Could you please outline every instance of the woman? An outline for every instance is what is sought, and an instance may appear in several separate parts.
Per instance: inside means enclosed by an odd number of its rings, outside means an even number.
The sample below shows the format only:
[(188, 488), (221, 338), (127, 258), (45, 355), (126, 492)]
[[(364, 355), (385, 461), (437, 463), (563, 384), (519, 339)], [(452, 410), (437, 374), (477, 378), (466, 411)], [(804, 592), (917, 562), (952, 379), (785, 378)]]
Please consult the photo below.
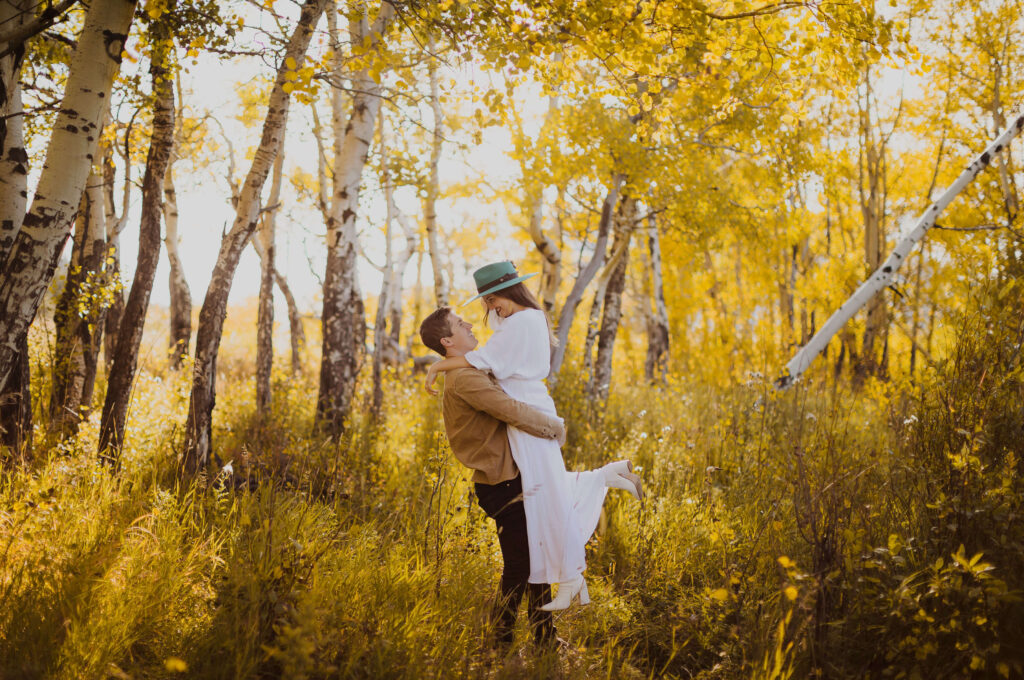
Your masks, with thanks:
[[(549, 611), (566, 609), (577, 595), (582, 605), (590, 601), (582, 574), (585, 568), (584, 546), (596, 527), (607, 487), (626, 489), (641, 500), (642, 486), (629, 461), (617, 461), (598, 470), (575, 473), (567, 473), (557, 441), (535, 437), (510, 426), (508, 433), (512, 454), (521, 474), (530, 553), (530, 583), (559, 583), (558, 596), (541, 608)], [(460, 357), (445, 358), (429, 367), (426, 379), (427, 390), (434, 395), (433, 385), (438, 372), (469, 366), (491, 372), (509, 396), (555, 416), (554, 404), (543, 381), (550, 371), (550, 348), (554, 341), (545, 315), (534, 297), (522, 282), (535, 275), (519, 276), (511, 262), (489, 264), (473, 272), (478, 294), (472, 300), (483, 298), (489, 324), (496, 330), (485, 346)]]

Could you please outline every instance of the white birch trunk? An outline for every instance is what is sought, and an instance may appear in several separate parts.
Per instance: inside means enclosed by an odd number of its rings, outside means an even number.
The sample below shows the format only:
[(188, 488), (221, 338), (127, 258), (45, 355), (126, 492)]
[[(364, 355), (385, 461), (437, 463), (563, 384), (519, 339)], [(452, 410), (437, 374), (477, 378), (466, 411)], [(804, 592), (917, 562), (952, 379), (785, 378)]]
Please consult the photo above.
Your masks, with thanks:
[(399, 212), (394, 204), (393, 196), (389, 195), (387, 199), (390, 205), (390, 209), (396, 220), (401, 227), (405, 238), (405, 248), (400, 256), (396, 260), (390, 278), (388, 290), (388, 306), (390, 330), (389, 339), (389, 352), (384, 359), (396, 367), (402, 362), (403, 351), (400, 344), (400, 337), (402, 321), (402, 304), (404, 276), (410, 262), (418, 247), (416, 230), (406, 217)]
[(212, 440), (212, 413), (215, 403), (216, 361), (226, 313), (228, 295), (241, 252), (257, 227), (262, 189), (281, 145), (290, 99), (289, 93), (285, 90), (287, 62), (293, 59), (298, 65), (303, 61), (317, 23), (325, 8), (328, 0), (307, 0), (302, 7), (300, 18), (288, 43), (269, 98), (268, 109), (259, 144), (239, 196), (235, 220), (230, 231), (224, 237), (199, 317), (191, 394), (182, 464), (186, 472), (195, 473), (206, 468), (210, 458)]
[[(306, 342), (302, 321), (302, 316), (293, 293), (284, 275), (277, 269), (276, 260), (273, 269), (273, 280), (285, 298), (289, 322), (291, 358), (291, 369), (293, 374), (299, 374), (303, 372), (302, 357)], [(254, 238), (250, 240), (262, 263), (266, 255), (259, 238)]]
[[(164, 243), (169, 265), (170, 317), (168, 346), (169, 352), (169, 365), (172, 370), (176, 370), (180, 367), (183, 357), (188, 356), (191, 333), (192, 300), (189, 286), (185, 277), (179, 249), (180, 241), (178, 222), (179, 217), (173, 173), (173, 166), (177, 158), (177, 140), (163, 180), (163, 209), (165, 230)], [(179, 102), (178, 116), (181, 111), (181, 102)]]
[(103, 346), (104, 352), (104, 361), (108, 374), (112, 364), (120, 322), (124, 308), (124, 297), (120, 269), (120, 236), (127, 223), (131, 198), (132, 178), (131, 156), (129, 152), (130, 126), (125, 133), (125, 144), (121, 152), (125, 167), (125, 174), (122, 186), (120, 216), (118, 216), (114, 198), (114, 187), (116, 176), (116, 170), (110, 149), (104, 149), (104, 174), (107, 234), (106, 235), (107, 249), (106, 284), (115, 286), (116, 290), (112, 291), (112, 303), (105, 313)]
[[(436, 215), (436, 205), (440, 191), (439, 184), (439, 162), (442, 150), (443, 132), (443, 112), (440, 101), (436, 57), (430, 56), (428, 70), (430, 93), (430, 101), (434, 124), (431, 137), (431, 152), (428, 178), (424, 203), (424, 221), (434, 280), (435, 301), (438, 307), (448, 306), (449, 302), (449, 287), (444, 275), (441, 255), (438, 242), (439, 236)], [(432, 55), (435, 51), (434, 40), (430, 37), (428, 50)]]
[(593, 257), (577, 278), (562, 308), (558, 321), (557, 344), (552, 350), (551, 369), (549, 375), (549, 381), (555, 380), (564, 360), (566, 343), (576, 311), (585, 290), (604, 262), (608, 236), (614, 210), (618, 202), (620, 190), (625, 180), (624, 175), (617, 173), (613, 176), (611, 186), (604, 200)]
[(615, 243), (612, 253), (608, 258), (601, 273), (598, 278), (589, 313), (583, 351), (583, 373), (588, 376), (586, 386), (588, 394), (594, 395), (594, 360), (593, 351), (600, 329), (600, 321), (610, 280), (621, 259), (625, 255), (628, 242), (623, 242), (616, 232)]
[[(29, 161), (25, 147), (23, 127), (23, 112), (20, 77), (25, 48), (23, 44), (0, 43), (0, 51), (13, 51), (0, 59), (0, 263), (5, 261), (24, 218), (27, 204), (27, 181)], [(29, 0), (11, 0), (0, 4), (0, 26), (14, 30), (21, 27), (28, 19), (32, 5)]]
[(274, 163), (268, 207), (262, 216), (262, 223), (253, 241), (261, 244), (257, 250), (261, 257), (261, 274), (258, 305), (256, 366), (256, 401), (258, 409), (265, 410), (271, 406), (271, 389), (270, 385), (273, 362), (273, 330), (274, 316), (273, 297), (275, 262), (276, 216), (279, 206), (283, 171), (284, 151), (283, 144)]
[(624, 201), (613, 248), (617, 256), (614, 265), (610, 269), (604, 297), (601, 325), (598, 335), (597, 352), (594, 368), (592, 397), (601, 404), (607, 401), (612, 375), (612, 363), (614, 346), (622, 314), (622, 298), (625, 287), (629, 256), (629, 247), (636, 217), (636, 199), (629, 198)]
[(1008, 146), (1011, 140), (1024, 130), (1024, 114), (1022, 114), (974, 160), (934, 203), (925, 210), (916, 223), (901, 235), (893, 251), (886, 260), (825, 323), (806, 345), (799, 350), (786, 366), (784, 375), (775, 382), (779, 388), (786, 388), (799, 378), (811, 363), (849, 319), (875, 295), (891, 283), (896, 271), (906, 258), (914, 246), (936, 222), (938, 216), (952, 201), (992, 160), (994, 156)]
[(648, 342), (645, 364), (645, 376), (649, 382), (664, 382), (666, 362), (670, 346), (670, 338), (667, 308), (664, 292), (664, 281), (662, 269), (662, 259), (659, 230), (656, 218), (653, 213), (648, 216), (647, 250), (648, 256), (649, 293), (654, 310), (646, 319)]
[[(25, 50), (24, 43), (10, 43), (0, 41), (0, 50), (12, 52), (0, 59), (0, 270), (6, 261), (25, 216), (27, 201), (28, 156), (25, 147), (23, 127), (23, 111), (20, 76)], [(6, 384), (0, 379), (0, 445), (8, 447), (16, 458), (27, 458), (31, 444), (32, 416), (29, 363), (27, 353), (27, 333), (17, 343), (17, 353), (13, 360), (10, 379)], [(0, 25), (12, 32), (21, 29), (28, 20), (32, 4), (29, 0), (11, 0), (0, 4)]]
[[(336, 436), (342, 433), (365, 350), (366, 329), (364, 307), (357, 274), (357, 238), (356, 225), (362, 176), (380, 107), (380, 86), (366, 69), (349, 74), (353, 92), (351, 111), (346, 124), (341, 109), (341, 92), (336, 89), (332, 92), (333, 102), (334, 153), (333, 194), (327, 226), (327, 262), (323, 288), (322, 332), (323, 336), (320, 382), (316, 416), (317, 424), (328, 434)], [(369, 50), (378, 46), (395, 13), (394, 6), (384, 0), (372, 28), (365, 17), (351, 21), (352, 39), (356, 45), (368, 40)], [(346, 74), (337, 39), (337, 28), (332, 27), (332, 40), (335, 50), (332, 69), (335, 82), (340, 82)]]
[(26, 333), (47, 288), (60, 253), (69, 235), (99, 141), (100, 127), (109, 105), (109, 93), (120, 64), (121, 55), (136, 4), (135, 0), (109, 0), (91, 3), (73, 56), (65, 90), (33, 201), (0, 272), (0, 385), (5, 384), (18, 354), (18, 344)]

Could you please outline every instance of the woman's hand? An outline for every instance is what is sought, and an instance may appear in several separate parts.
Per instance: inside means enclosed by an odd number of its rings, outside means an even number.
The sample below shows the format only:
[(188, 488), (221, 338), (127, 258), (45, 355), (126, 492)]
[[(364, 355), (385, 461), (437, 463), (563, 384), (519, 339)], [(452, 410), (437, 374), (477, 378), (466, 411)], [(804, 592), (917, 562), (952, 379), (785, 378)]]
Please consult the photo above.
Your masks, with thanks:
[(438, 362), (436, 362), (427, 368), (425, 380), (425, 388), (428, 393), (434, 396), (438, 395), (438, 390), (433, 386), (436, 381), (438, 372), (436, 368)]

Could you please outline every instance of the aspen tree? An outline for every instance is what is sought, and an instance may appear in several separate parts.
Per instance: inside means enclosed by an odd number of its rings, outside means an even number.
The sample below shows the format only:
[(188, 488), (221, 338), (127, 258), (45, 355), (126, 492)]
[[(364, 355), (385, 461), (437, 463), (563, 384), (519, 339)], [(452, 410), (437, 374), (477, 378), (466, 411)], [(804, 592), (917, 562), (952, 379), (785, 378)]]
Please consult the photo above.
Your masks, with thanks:
[(7, 388), (12, 371), (27, 382), (27, 364), (18, 366), (18, 357), (25, 357), (27, 332), (53, 275), (59, 255), (70, 233), (98, 146), (102, 122), (109, 107), (109, 96), (115, 75), (119, 70), (122, 52), (136, 4), (135, 0), (112, 0), (91, 3), (75, 48), (60, 107), (47, 149), (47, 153), (30, 209), (19, 220), (15, 215), (11, 228), (4, 227), (5, 256), (0, 265), (0, 386)]
[(429, 100), (433, 118), (433, 126), (431, 132), (430, 156), (424, 201), (424, 223), (434, 282), (435, 303), (439, 307), (447, 306), (449, 302), (449, 286), (444, 274), (442, 257), (439, 249), (436, 205), (440, 191), (439, 164), (442, 150), (444, 129), (444, 118), (441, 104), (437, 68), (436, 45), (432, 36), (428, 39), (428, 64)]
[[(333, 169), (333, 190), (327, 225), (327, 264), (323, 281), (322, 334), (322, 353), (316, 421), (325, 433), (336, 437), (342, 433), (365, 350), (365, 331), (364, 305), (359, 287), (356, 264), (358, 251), (356, 226), (362, 177), (381, 101), (378, 68), (377, 64), (363, 64), (347, 73), (335, 25), (331, 30), (333, 55), (331, 66), (334, 88), (332, 92), (332, 124), (334, 140)], [(378, 49), (395, 14), (395, 8), (384, 0), (371, 27), (368, 16), (356, 16), (349, 22), (353, 45), (368, 45), (362, 52), (370, 56)], [(353, 93), (349, 115), (345, 117), (339, 84), (347, 76), (351, 83)]]
[(666, 361), (668, 356), (670, 340), (668, 314), (664, 291), (661, 244), (658, 223), (653, 209), (648, 215), (646, 271), (648, 302), (645, 302), (645, 323), (648, 342), (645, 361), (645, 377), (650, 382), (663, 382), (667, 368)]
[[(375, 417), (380, 417), (383, 400), (383, 367), (385, 363), (397, 367), (401, 351), (400, 344), (402, 278), (416, 248), (415, 231), (398, 209), (394, 200), (394, 184), (390, 168), (384, 115), (382, 110), (380, 125), (381, 182), (385, 196), (385, 261), (382, 272), (383, 276), (374, 324), (373, 392), (372, 411)], [(393, 234), (396, 221), (400, 225), (404, 235), (406, 247), (397, 257), (394, 252)]]
[(995, 154), (1006, 149), (1011, 141), (1024, 130), (1024, 113), (1015, 119), (960, 175), (920, 216), (915, 223), (901, 234), (893, 251), (877, 270), (873, 272), (827, 321), (821, 328), (793, 357), (786, 365), (784, 375), (775, 382), (781, 388), (788, 387), (804, 372), (813, 360), (845, 325), (848, 320), (879, 292), (890, 284), (898, 268), (905, 260), (916, 243), (920, 241), (935, 222), (938, 216), (967, 185), (990, 164)]
[(175, 107), (172, 70), (174, 66), (174, 45), (168, 11), (150, 23), (152, 50), (149, 69), (153, 91), (153, 123), (142, 187), (142, 202), (138, 257), (134, 276), (121, 319), (102, 412), (98, 449), (101, 455), (118, 459), (123, 441), (129, 400), (137, 366), (145, 319), (160, 254), (162, 206), (165, 173), (168, 166), (175, 135)]
[(178, 158), (183, 141), (183, 104), (179, 77), (177, 81), (178, 106), (175, 116), (175, 136), (163, 182), (163, 211), (165, 230), (163, 240), (169, 264), (170, 318), (168, 347), (170, 368), (175, 371), (180, 367), (182, 358), (188, 355), (192, 328), (192, 304), (191, 293), (184, 271), (179, 250), (180, 242), (178, 219), (177, 193), (174, 180), (174, 166)]
[(231, 283), (242, 251), (257, 227), (262, 190), (281, 143), (290, 100), (290, 91), (294, 88), (286, 74), (297, 69), (304, 58), (316, 25), (326, 6), (328, 0), (308, 0), (303, 4), (297, 24), (288, 42), (272, 88), (259, 145), (254, 155), (251, 167), (239, 193), (236, 216), (233, 225), (222, 241), (217, 260), (199, 317), (191, 393), (182, 463), (183, 471), (193, 474), (205, 469), (210, 459), (212, 440), (212, 412), (215, 402), (216, 363)]
[(601, 403), (607, 402), (612, 376), (612, 362), (614, 346), (622, 315), (623, 292), (625, 288), (629, 259), (629, 247), (637, 216), (637, 199), (633, 197), (624, 197), (620, 217), (617, 221), (612, 249), (616, 256), (609, 264), (610, 269), (602, 301), (602, 315), (600, 329), (598, 333), (597, 352), (594, 367), (591, 398)]
[(579, 273), (559, 315), (556, 346), (552, 348), (551, 369), (549, 373), (549, 380), (555, 378), (564, 360), (566, 343), (575, 313), (585, 290), (603, 264), (614, 210), (619, 200), (619, 193), (625, 180), (624, 175), (616, 173), (611, 179), (611, 185), (603, 202), (593, 255), (587, 265)]
[(261, 270), (258, 304), (256, 362), (256, 403), (259, 410), (269, 409), (271, 399), (270, 381), (273, 362), (273, 327), (274, 317), (273, 296), (275, 265), (276, 216), (279, 209), (284, 159), (284, 147), (283, 142), (274, 163), (268, 205), (262, 213), (261, 224), (252, 240), (254, 244), (259, 243), (257, 250), (260, 256)]
[(104, 316), (103, 327), (103, 343), (104, 361), (108, 374), (112, 364), (121, 317), (124, 309), (124, 296), (120, 273), (120, 236), (127, 224), (133, 183), (132, 178), (131, 145), (132, 124), (129, 124), (125, 131), (124, 143), (119, 152), (124, 162), (124, 171), (119, 216), (114, 194), (116, 175), (116, 167), (113, 160), (113, 149), (109, 147), (105, 148), (103, 166), (106, 224), (106, 262), (105, 269), (107, 273), (105, 283), (110, 289), (111, 300)]
[(103, 265), (106, 248), (106, 231), (102, 176), (95, 166), (87, 181), (76, 223), (72, 252), (64, 289), (54, 312), (55, 341), (49, 410), (51, 430), (63, 437), (76, 432), (79, 423), (91, 406), (102, 328), (102, 315), (106, 306)]
[[(6, 260), (24, 217), (27, 203), (27, 184), (29, 161), (25, 146), (21, 84), (21, 68), (25, 53), (25, 42), (8, 38), (0, 41), (0, 48), (5, 54), (0, 59), (0, 268)], [(0, 378), (0, 429), (0, 445), (8, 447), (17, 456), (23, 455), (23, 445), (31, 443), (32, 415), (27, 335), (17, 340), (15, 365), (12, 377), (5, 386)], [(31, 20), (30, 12), (33, 5), (29, 0), (13, 0), (0, 4), (0, 25), (9, 31), (19, 31)]]

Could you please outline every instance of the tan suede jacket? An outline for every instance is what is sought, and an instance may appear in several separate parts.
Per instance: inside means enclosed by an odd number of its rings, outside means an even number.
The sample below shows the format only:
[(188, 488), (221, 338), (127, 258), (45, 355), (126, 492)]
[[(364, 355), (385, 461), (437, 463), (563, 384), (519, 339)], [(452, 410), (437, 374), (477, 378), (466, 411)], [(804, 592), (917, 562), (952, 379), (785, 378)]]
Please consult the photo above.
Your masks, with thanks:
[(541, 438), (558, 439), (564, 432), (564, 425), (560, 419), (548, 416), (508, 396), (490, 375), (474, 368), (460, 368), (445, 372), (442, 404), (442, 414), (451, 448), (456, 458), (464, 465), (474, 470), (472, 481), (487, 484), (494, 484), (515, 478), (518, 471), (512, 458), (507, 433), (509, 425)]

